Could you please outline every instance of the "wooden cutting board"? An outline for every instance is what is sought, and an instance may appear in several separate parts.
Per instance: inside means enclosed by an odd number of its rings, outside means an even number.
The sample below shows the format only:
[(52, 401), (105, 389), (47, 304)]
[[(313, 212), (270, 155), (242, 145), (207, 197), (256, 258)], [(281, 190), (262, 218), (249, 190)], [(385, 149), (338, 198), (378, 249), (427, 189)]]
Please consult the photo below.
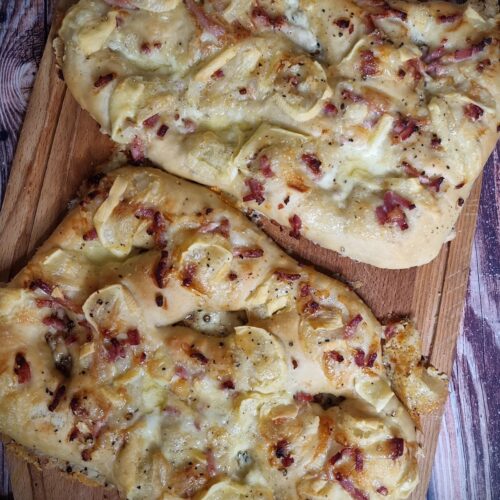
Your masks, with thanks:
[[(81, 183), (112, 151), (111, 141), (99, 132), (99, 127), (87, 113), (81, 110), (66, 88), (56, 68), (51, 44), (60, 18), (56, 15), (41, 62), (14, 160), (0, 218), (0, 232), (2, 239), (0, 250), (0, 280), (6, 281), (18, 271), (64, 216), (66, 207)], [(383, 270), (354, 262), (304, 240), (298, 242), (267, 221), (263, 227), (276, 241), (297, 257), (314, 264), (321, 270), (350, 283), (381, 320), (394, 316), (412, 316), (423, 335), (423, 352), (436, 367), (447, 373), (451, 372), (457, 336), (459, 331), (468, 276), (472, 240), (476, 222), (480, 188), (478, 180), (463, 210), (456, 228), (456, 239), (443, 247), (438, 257), (428, 265), (406, 270)], [(87, 486), (70, 479), (69, 475), (52, 469), (40, 470), (20, 457), (12, 447), (6, 447), (14, 497), (22, 500), (110, 499), (119, 498), (115, 490)], [(441, 421), (441, 413), (424, 418), (421, 439), (424, 455), (420, 462), (421, 483), (411, 498), (425, 498)]]

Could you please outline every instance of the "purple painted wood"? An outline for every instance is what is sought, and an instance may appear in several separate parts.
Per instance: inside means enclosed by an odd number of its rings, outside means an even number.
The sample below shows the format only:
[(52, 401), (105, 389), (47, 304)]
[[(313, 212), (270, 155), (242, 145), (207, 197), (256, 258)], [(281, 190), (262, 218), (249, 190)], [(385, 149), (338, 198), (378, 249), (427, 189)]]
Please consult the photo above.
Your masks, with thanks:
[[(494, 500), (500, 489), (500, 474), (497, 467), (500, 461), (500, 394), (497, 388), (500, 377), (500, 356), (498, 346), (500, 342), (500, 214), (498, 206), (500, 199), (500, 149), (498, 146), (494, 161), (490, 161), (484, 175), (478, 226), (474, 242), (464, 320), (457, 346), (457, 356), (453, 369), (450, 398), (446, 406), (427, 500)], [(0, 9), (0, 201), (3, 197), (13, 156), (31, 88), (48, 32), (52, 8), (52, 0), (3, 0)], [(0, 498), (10, 493), (8, 474), (0, 444)]]

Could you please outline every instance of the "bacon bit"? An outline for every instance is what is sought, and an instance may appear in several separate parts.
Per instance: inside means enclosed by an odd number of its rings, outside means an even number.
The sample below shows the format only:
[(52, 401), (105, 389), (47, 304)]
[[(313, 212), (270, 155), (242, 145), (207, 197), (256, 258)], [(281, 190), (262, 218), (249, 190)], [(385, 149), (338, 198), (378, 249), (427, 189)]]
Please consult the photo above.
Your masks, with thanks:
[(245, 184), (249, 189), (250, 192), (243, 197), (243, 201), (247, 202), (250, 201), (255, 200), (257, 204), (261, 204), (265, 201), (264, 192), (264, 188), (261, 182), (255, 179), (251, 178), (245, 180)]
[(486, 47), (492, 43), (492, 38), (488, 37), (482, 40), (476, 44), (474, 44), (470, 47), (461, 49), (457, 49), (453, 54), (455, 61), (461, 61), (469, 58), (483, 51)]
[(189, 353), (189, 357), (195, 359), (204, 365), (208, 364), (209, 360), (202, 352), (192, 346), (190, 349)]
[(224, 77), (225, 76), (224, 71), (220, 68), (214, 72), (211, 76), (212, 79), (214, 80), (218, 80)]
[(220, 387), (222, 389), (229, 390), (233, 390), (235, 389), (235, 385), (233, 381), (230, 379), (228, 379), (221, 382)]
[(312, 288), (309, 284), (305, 283), (301, 285), (300, 290), (300, 296), (303, 297), (311, 296)]
[(294, 394), (294, 400), (298, 402), (299, 403), (308, 403), (313, 401), (314, 397), (312, 394), (300, 391)]
[(297, 369), (299, 364), (297, 360), (294, 358), (292, 358), (291, 361), (293, 369)]
[(455, 188), (456, 189), (461, 189), (465, 184), (465, 183), (463, 180), (462, 182), (456, 185)]
[(361, 451), (358, 447), (354, 449), (354, 455), (355, 469), (358, 473), (359, 472), (363, 470), (364, 462), (363, 456)]
[(152, 219), (155, 213), (155, 209), (153, 208), (149, 208), (141, 206), (135, 212), (135, 217), (138, 218), (148, 218)]
[(391, 7), (388, 3), (384, 1), (382, 5), (383, 10), (371, 15), (371, 18), (376, 19), (388, 18), (393, 17), (401, 20), (406, 22), (407, 17), (407, 13), (397, 9)]
[(348, 339), (349, 338), (353, 337), (359, 325), (363, 320), (363, 317), (359, 314), (355, 316), (349, 321), (344, 330), (344, 338)]
[(59, 305), (52, 299), (45, 299), (37, 298), (35, 301), (37, 307), (40, 308), (46, 308), (44, 307), (50, 308), (54, 308), (52, 307)]
[(195, 18), (201, 29), (206, 31), (213, 35), (214, 37), (218, 38), (222, 37), (225, 33), (225, 28), (218, 22), (208, 16), (201, 5), (194, 0), (184, 0), (187, 9), (190, 13)]
[(231, 281), (235, 281), (237, 278), (237, 274), (233, 272), (230, 272), (228, 276), (228, 279)]
[(110, 73), (108, 74), (99, 76), (97, 80), (93, 83), (95, 88), (100, 88), (105, 86), (111, 82), (116, 76), (116, 74), (114, 73)]
[(428, 187), (431, 190), (437, 193), (440, 189), (441, 184), (444, 180), (444, 177), (438, 176), (439, 177), (430, 178), (423, 173), (425, 172), (419, 173), (417, 169), (407, 162), (405, 160), (402, 164), (404, 172), (411, 177), (418, 177), (421, 184)]
[(68, 327), (68, 326), (65, 321), (64, 321), (57, 316), (53, 315), (48, 317), (43, 318), (42, 323), (47, 326), (51, 327), (57, 330), (58, 331), (66, 331)]
[(360, 367), (364, 367), (365, 365), (365, 355), (364, 351), (360, 349), (356, 349), (356, 353), (354, 357), (354, 361), (356, 365)]
[(289, 233), (290, 236), (296, 239), (299, 239), (301, 235), (300, 236), (300, 231), (302, 226), (302, 222), (299, 216), (295, 214), (289, 218), (289, 222), (291, 227), (291, 231)]
[(247, 89), (245, 88), (240, 88), (239, 90), (239, 94), (242, 95), (246, 95), (247, 93)]
[(24, 354), (20, 352), (15, 354), (14, 374), (17, 376), (19, 384), (23, 384), (31, 380), (31, 371), (30, 366), (26, 359)]
[[(428, 188), (436, 193), (440, 191), (440, 187), (443, 181), (444, 181), (444, 177), (440, 176), (441, 177), (436, 177), (432, 179), (430, 179), (428, 185), (427, 183)], [(420, 182), (422, 183), (422, 179)]]
[(444, 45), (440, 45), (434, 49), (426, 54), (427, 55), (422, 56), (422, 61), (427, 64), (431, 63), (440, 59), (446, 52)]
[(283, 271), (279, 271), (279, 270), (274, 272), (274, 273), (277, 277), (278, 281), (295, 281), (300, 279), (301, 278), (301, 274), (297, 273), (290, 273)]
[(390, 340), (397, 332), (396, 323), (392, 323), (388, 325), (387, 325), (384, 330), (384, 336), (386, 340)]
[(140, 45), (140, 52), (144, 54), (151, 54), (151, 47), (149, 43), (145, 42)]
[(40, 279), (34, 279), (29, 285), (29, 289), (33, 291), (37, 289), (39, 289), (45, 293), (49, 295), (51, 295), (53, 291), (54, 287), (51, 285)]
[(192, 133), (196, 130), (196, 126), (195, 122), (189, 119), (183, 119), (182, 121), (185, 129), (187, 133)]
[(462, 14), (460, 13), (453, 13), (455, 14), (446, 15), (442, 15), (438, 16), (438, 22), (441, 23), (453, 23), (462, 18)]
[(404, 141), (410, 137), (413, 133), (419, 130), (417, 123), (413, 118), (400, 116), (394, 123), (393, 130), (393, 135), (394, 139), (400, 141)]
[(154, 235), (154, 239), (155, 243), (159, 248), (164, 249), (167, 244), (165, 233), (166, 229), (166, 221), (163, 215), (160, 211), (156, 211), (153, 216), (152, 224), (149, 229), (152, 233)]
[(401, 438), (396, 437), (388, 440), (388, 445), (391, 451), (390, 458), (393, 460), (395, 460), (403, 455), (404, 451), (404, 440)]
[(352, 102), (357, 103), (365, 102), (365, 101), (364, 97), (352, 91), (347, 89), (343, 89), (341, 92), (341, 96), (344, 100), (348, 100)]
[(483, 72), (485, 68), (491, 66), (491, 59), (490, 61), (489, 57), (478, 62), (477, 66), (476, 67), (477, 71), (481, 73)]
[(339, 482), (343, 489), (349, 493), (354, 500), (369, 500), (369, 498), (364, 492), (359, 489), (355, 487), (351, 480), (347, 479), (344, 475), (339, 472), (335, 473), (335, 479)]
[(235, 257), (238, 257), (242, 259), (245, 258), (258, 258), (262, 257), (264, 253), (263, 249), (259, 248), (236, 247), (234, 247), (232, 251), (232, 255)]
[(205, 224), (201, 226), (198, 230), (199, 233), (206, 234), (210, 233), (213, 234), (219, 234), (226, 238), (230, 237), (229, 236), (230, 228), (230, 223), (228, 219), (224, 217), (218, 221), (213, 221)]
[(267, 155), (261, 155), (259, 159), (259, 168), (261, 172), (264, 177), (269, 178), (274, 177), (274, 172), (273, 172), (271, 167), (271, 163)]
[(411, 73), (414, 80), (418, 81), (422, 78), (423, 68), (421, 60), (417, 58), (414, 58), (407, 61), (406, 65), (408, 69)]
[(189, 374), (185, 367), (181, 365), (176, 365), (174, 369), (174, 374), (179, 378), (183, 380), (188, 380), (189, 378)]
[(155, 302), (158, 307), (163, 307), (164, 302), (164, 298), (161, 294), (157, 294), (155, 297)]
[(82, 237), (84, 241), (92, 241), (97, 239), (99, 237), (95, 228), (94, 228), (84, 233)]
[(91, 454), (92, 454), (92, 450), (90, 449), (84, 449), (83, 451), (82, 449), (81, 456), (83, 461), (89, 461), (92, 459)]
[(406, 72), (401, 68), (399, 69), (397, 74), (400, 79), (402, 79), (406, 76)]
[(342, 29), (346, 29), (350, 27), (350, 23), (349, 19), (344, 18), (340, 18), (333, 21), (333, 24), (337, 25), (338, 27)]
[(465, 202), (463, 198), (459, 197), (461, 198), (458, 198), (457, 203), (459, 207), (463, 206)]
[(431, 140), (431, 148), (437, 150), (435, 149), (440, 149), (442, 140), (435, 134), (433, 134)]
[(376, 492), (383, 496), (387, 496), (388, 492), (388, 489), (384, 486), (379, 486), (381, 487), (377, 488)]
[(288, 451), (289, 442), (285, 439), (281, 439), (283, 440), (278, 441), (275, 447), (275, 456), (281, 460), (282, 465), (286, 468), (290, 466), (294, 463), (294, 459)]
[(64, 396), (66, 392), (66, 388), (65, 385), (62, 385), (58, 386), (54, 394), (52, 401), (49, 403), (48, 408), (49, 411), (52, 412), (57, 408), (61, 400)]
[(301, 156), (301, 158), (302, 162), (306, 164), (307, 166), (315, 176), (317, 176), (321, 175), (321, 168), (322, 162), (317, 158), (316, 154), (306, 153)]
[(388, 223), (392, 225), (397, 225), (402, 230), (408, 230), (408, 225), (405, 214), (401, 208), (401, 206), (410, 210), (414, 209), (416, 207), (410, 201), (391, 191), (387, 191), (384, 196), (384, 204), (377, 207), (375, 212), (378, 221), (380, 225), (384, 225)]
[(138, 330), (136, 329), (132, 329), (127, 331), (127, 337), (129, 345), (135, 346), (140, 344), (140, 335)]
[(80, 433), (79, 429), (76, 427), (74, 427), (70, 432), (69, 436), (68, 434), (68, 439), (70, 442), (73, 441), (78, 438), (78, 437)]
[(160, 118), (160, 116), (159, 114), (155, 114), (151, 116), (143, 121), (143, 126), (146, 128), (153, 128), (158, 122)]
[(111, 338), (105, 347), (107, 352), (108, 361), (113, 362), (119, 357), (124, 358), (126, 357), (126, 353), (123, 345), (115, 338)]
[(259, 25), (263, 27), (270, 27), (273, 29), (278, 30), (288, 23), (286, 19), (283, 15), (272, 16), (261, 7), (257, 6), (252, 9), (251, 16), (255, 24)]
[(141, 139), (136, 135), (128, 147), (130, 155), (134, 163), (140, 163), (144, 160), (145, 156), (144, 145)]
[(194, 276), (197, 270), (197, 265), (193, 263), (189, 263), (183, 270), (182, 286), (187, 287), (191, 286), (194, 280)]
[(333, 350), (331, 351), (329, 351), (325, 352), (325, 356), (330, 360), (340, 363), (344, 361), (344, 357), (337, 351)]
[(206, 457), (207, 468), (206, 469), (207, 475), (210, 477), (215, 477), (217, 474), (217, 467), (215, 459), (215, 456), (212, 450), (212, 449), (209, 448), (205, 453)]
[(178, 408), (168, 405), (163, 408), (163, 413), (169, 416), (179, 416), (181, 412), (180, 411)]
[(159, 288), (165, 288), (168, 281), (168, 274), (170, 270), (170, 266), (168, 260), (169, 255), (167, 251), (163, 250), (161, 253), (160, 259), (155, 269), (154, 274), (155, 279), (156, 283)]
[(369, 76), (375, 76), (378, 72), (378, 61), (371, 50), (363, 50), (360, 52), (361, 64), (360, 68), (361, 70), (362, 79), (366, 79)]
[(478, 120), (483, 116), (484, 112), (484, 110), (480, 107), (472, 103), (468, 103), (470, 104), (465, 105), (463, 109), (464, 109), (464, 113), (468, 118), (470, 121), (474, 122)]
[(375, 352), (373, 352), (369, 354), (365, 360), (365, 366), (371, 368), (374, 366), (375, 361), (377, 357), (377, 353)]
[(313, 314), (319, 310), (320, 306), (316, 301), (312, 300), (311, 300), (306, 304), (305, 305), (303, 311), (309, 314)]
[(330, 116), (335, 116), (338, 114), (338, 110), (336, 106), (332, 103), (330, 102), (326, 102), (323, 107), (323, 111), (325, 115)]
[(162, 42), (157, 41), (153, 43), (153, 47), (158, 50), (161, 49), (162, 45)]

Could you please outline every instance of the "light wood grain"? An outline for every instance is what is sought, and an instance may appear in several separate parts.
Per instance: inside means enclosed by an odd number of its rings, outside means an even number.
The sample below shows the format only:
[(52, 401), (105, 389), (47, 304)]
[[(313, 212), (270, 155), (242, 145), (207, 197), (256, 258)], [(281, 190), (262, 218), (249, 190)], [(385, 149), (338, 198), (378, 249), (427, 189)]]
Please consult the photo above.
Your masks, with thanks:
[[(0, 251), (0, 278), (6, 279), (18, 270), (60, 219), (66, 206), (82, 179), (86, 177), (94, 166), (107, 157), (111, 146), (108, 140), (98, 132), (98, 127), (85, 112), (81, 111), (56, 75), (50, 37), (42, 60), (15, 158), (3, 208), (0, 214), (0, 232), (3, 236)], [(393, 316), (414, 316), (424, 335), (424, 351), (437, 366), (450, 373), (454, 355), (456, 338), (460, 329), (470, 259), (471, 241), (474, 231), (480, 187), (478, 182), (457, 226), (457, 237), (454, 242), (444, 247), (438, 258), (428, 265), (417, 269), (397, 271), (380, 270), (367, 265), (358, 264), (306, 241), (297, 242), (269, 223), (264, 222), (264, 228), (286, 248), (330, 274), (339, 275), (352, 286), (381, 319)], [(68, 480), (60, 473), (50, 470), (41, 472), (9, 452), (8, 458), (15, 498), (23, 499), (110, 498), (110, 493), (102, 488), (92, 489)], [(422, 481), (414, 498), (424, 498), (439, 432), (440, 414), (425, 420), (423, 446), (426, 458), (421, 463)], [(441, 491), (457, 493), (457, 489), (448, 483)], [(447, 412), (448, 429), (453, 429), (455, 423)], [(435, 498), (472, 498), (446, 494)], [(491, 489), (490, 493), (478, 498), (491, 498)]]

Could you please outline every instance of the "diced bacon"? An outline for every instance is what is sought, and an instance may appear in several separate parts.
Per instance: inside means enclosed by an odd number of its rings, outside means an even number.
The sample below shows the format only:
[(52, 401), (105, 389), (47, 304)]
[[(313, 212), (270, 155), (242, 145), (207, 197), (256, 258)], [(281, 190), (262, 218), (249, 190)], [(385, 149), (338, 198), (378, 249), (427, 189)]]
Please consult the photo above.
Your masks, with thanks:
[(326, 102), (323, 107), (323, 111), (325, 115), (330, 116), (335, 116), (338, 114), (338, 110), (336, 106), (331, 102)]
[(129, 149), (130, 155), (133, 161), (137, 163), (141, 163), (145, 157), (145, 152), (144, 145), (141, 139), (136, 135), (129, 145)]
[(385, 327), (384, 332), (384, 336), (386, 340), (390, 340), (397, 332), (397, 330), (396, 323), (391, 323)]
[(232, 272), (231, 271), (228, 275), (228, 279), (231, 281), (235, 281), (237, 278), (238, 277), (236, 273)]
[(369, 353), (367, 357), (365, 359), (365, 366), (371, 368), (374, 366), (375, 361), (377, 357), (377, 353), (375, 352), (371, 352), (373, 353)]
[(194, 347), (191, 347), (189, 352), (189, 356), (204, 365), (208, 364), (209, 360), (203, 353)]
[(401, 438), (396, 437), (388, 440), (388, 445), (390, 452), (390, 459), (395, 460), (403, 455), (404, 451), (404, 440)]
[(163, 408), (162, 413), (168, 416), (179, 416), (181, 413), (181, 411), (177, 408), (173, 406), (169, 405), (167, 405)]
[(205, 452), (206, 458), (207, 467), (206, 469), (207, 475), (211, 478), (216, 476), (218, 472), (217, 470), (217, 466), (214, 453), (211, 449), (209, 449)]
[(479, 53), (483, 51), (486, 47), (492, 43), (492, 38), (488, 37), (473, 45), (469, 47), (455, 50), (453, 54), (455, 61), (461, 61), (470, 58)]
[(342, 488), (349, 493), (354, 500), (369, 500), (369, 496), (359, 489), (355, 487), (351, 480), (347, 478), (341, 473), (337, 472), (335, 475), (335, 479), (339, 482)]
[(415, 208), (415, 205), (410, 202), (410, 201), (391, 191), (387, 191), (384, 196), (384, 204), (376, 208), (376, 217), (380, 225), (388, 224), (397, 226), (402, 230), (408, 229), (408, 226), (406, 216), (401, 207), (411, 210)]
[(438, 16), (438, 22), (441, 23), (445, 24), (449, 23), (453, 23), (457, 21), (462, 18), (462, 14), (460, 13), (453, 13), (455, 14), (442, 15)]
[(159, 114), (155, 114), (151, 116), (143, 121), (143, 126), (146, 128), (152, 128), (156, 126), (160, 119), (160, 115)]
[(341, 97), (345, 100), (347, 100), (356, 103), (366, 102), (365, 101), (364, 97), (352, 91), (347, 89), (343, 89), (341, 92)]
[(300, 391), (294, 394), (294, 400), (298, 402), (299, 403), (308, 403), (313, 401), (314, 397), (312, 394)]
[(226, 390), (233, 390), (235, 389), (235, 385), (232, 379), (227, 379), (223, 381), (222, 381), (220, 385), (220, 388)]
[[(441, 184), (444, 180), (444, 177), (439, 176), (432, 178), (426, 176), (424, 172), (420, 173), (417, 169), (407, 162), (405, 160), (402, 164), (403, 169), (406, 174), (411, 177), (418, 177), (421, 184), (428, 187), (431, 190), (437, 193), (440, 189)], [(405, 208), (410, 208), (409, 206), (405, 206)]]
[(135, 217), (140, 218), (148, 218), (152, 219), (156, 211), (154, 208), (147, 207), (141, 206), (135, 212)]
[(419, 81), (422, 77), (423, 73), (423, 67), (422, 62), (421, 60), (417, 58), (412, 58), (414, 59), (411, 59), (406, 62), (406, 66), (411, 73), (412, 76), (415, 81)]
[(194, 280), (194, 277), (196, 273), (197, 269), (197, 265), (193, 263), (189, 263), (183, 270), (182, 277), (182, 286), (187, 287), (191, 286)]
[(84, 241), (92, 241), (97, 239), (99, 237), (95, 228), (93, 228), (91, 229), (85, 233), (84, 233), (82, 237)]
[(353, 461), (355, 465), (355, 469), (358, 473), (363, 470), (364, 462), (363, 456), (361, 450), (358, 448), (346, 447), (341, 450), (333, 456), (330, 460), (330, 464), (333, 466), (345, 456), (349, 456)]
[(162, 124), (158, 129), (156, 135), (161, 138), (164, 137), (169, 129), (169, 128), (166, 124)]
[(224, 71), (220, 68), (214, 72), (211, 76), (211, 77), (213, 80), (217, 80), (221, 79), (225, 76)]
[(393, 8), (386, 2), (381, 3), (382, 10), (371, 15), (372, 19), (395, 18), (399, 19), (404, 21), (408, 18), (406, 12)]
[(295, 358), (291, 358), (291, 361), (293, 369), (297, 369), (299, 364), (297, 360)]
[(170, 265), (168, 261), (169, 255), (167, 251), (163, 250), (160, 255), (160, 259), (154, 271), (154, 275), (156, 283), (159, 288), (165, 288), (168, 281), (168, 276), (170, 269)]
[(360, 64), (361, 75), (363, 79), (366, 79), (367, 77), (376, 75), (379, 72), (377, 60), (371, 50), (363, 50), (360, 52), (361, 66)]
[(30, 366), (23, 353), (18, 352), (15, 356), (14, 373), (17, 377), (19, 384), (23, 384), (29, 382), (31, 379), (31, 371)]
[(54, 287), (46, 282), (40, 279), (36, 279), (30, 282), (29, 286), (30, 290), (34, 291), (34, 290), (38, 289), (47, 294), (47, 295), (51, 295), (53, 291)]
[(94, 87), (97, 88), (101, 88), (107, 85), (116, 77), (116, 73), (110, 73), (108, 74), (102, 75), (98, 77), (98, 78), (94, 83)]
[(47, 317), (46, 317), (42, 319), (43, 324), (52, 328), (53, 328), (58, 331), (66, 331), (68, 327), (68, 326), (64, 320), (55, 315)]
[(258, 258), (262, 257), (264, 253), (263, 249), (259, 248), (241, 247), (234, 247), (232, 251), (233, 256), (236, 257), (243, 258), (241, 259), (248, 258)]
[(266, 27), (278, 30), (287, 25), (287, 21), (284, 15), (279, 15), (273, 16), (266, 11), (261, 6), (257, 6), (252, 9), (251, 16), (255, 24), (262, 27)]
[(363, 320), (363, 317), (359, 314), (355, 316), (349, 321), (344, 330), (344, 338), (349, 339), (347, 338), (352, 338), (355, 334), (359, 325)]
[(37, 298), (35, 301), (37, 307), (40, 308), (52, 308), (58, 306), (57, 302), (52, 299), (41, 298)]
[(301, 274), (297, 273), (290, 273), (283, 271), (278, 270), (274, 273), (277, 277), (278, 281), (287, 281), (289, 282), (298, 280), (301, 278)]
[(342, 29), (346, 29), (350, 27), (350, 23), (349, 19), (345, 18), (339, 18), (335, 20), (334, 19), (333, 24), (334, 24), (338, 26), (338, 27)]
[(159, 307), (163, 307), (164, 303), (164, 299), (163, 295), (159, 294), (158, 293), (155, 297), (155, 304)]
[(393, 130), (393, 135), (394, 139), (401, 141), (407, 140), (414, 132), (418, 131), (418, 127), (417, 123), (413, 118), (400, 116), (394, 123)]
[(384, 486), (379, 486), (381, 487), (377, 488), (376, 492), (383, 496), (387, 496), (388, 494), (388, 489)]
[(229, 236), (230, 228), (230, 223), (227, 218), (223, 218), (218, 221), (214, 221), (203, 224), (198, 230), (201, 234), (219, 234), (226, 238), (230, 237)]
[(471, 103), (464, 105), (464, 113), (470, 121), (474, 122), (478, 120), (483, 116), (484, 112), (484, 110), (479, 106), (475, 104)]
[(333, 361), (340, 363), (344, 361), (344, 357), (337, 351), (336, 350), (326, 351), (325, 355), (327, 358)]
[(290, 236), (296, 239), (300, 239), (300, 231), (302, 227), (302, 222), (299, 216), (295, 214), (289, 218), (289, 222), (291, 227), (291, 231), (289, 233)]
[(174, 374), (180, 379), (184, 380), (188, 380), (189, 378), (189, 374), (185, 367), (181, 365), (176, 365), (174, 369)]
[(198, 4), (195, 0), (184, 0), (187, 9), (196, 20), (200, 27), (205, 31), (213, 35), (214, 37), (219, 38), (223, 36), (226, 31), (224, 27), (217, 21), (208, 16), (205, 11), (202, 5)]
[(283, 467), (288, 468), (294, 463), (294, 459), (288, 451), (289, 442), (285, 438), (276, 443), (275, 448), (275, 456), (280, 459)]
[(131, 329), (127, 331), (127, 337), (129, 345), (135, 346), (140, 344), (140, 335), (138, 330), (136, 329)]
[(311, 153), (306, 153), (301, 156), (302, 163), (303, 162), (314, 175), (317, 176), (321, 175), (321, 168), (322, 162), (318, 159), (316, 155)]
[(320, 307), (319, 303), (313, 300), (311, 300), (305, 304), (303, 311), (309, 314), (313, 314), (318, 311)]
[(105, 346), (107, 353), (108, 361), (113, 362), (119, 357), (124, 358), (126, 357), (126, 352), (124, 346), (120, 343), (118, 339), (112, 337)]
[(254, 200), (257, 204), (261, 204), (265, 201), (264, 192), (264, 188), (261, 182), (254, 178), (250, 178), (245, 180), (245, 184), (248, 188), (250, 192), (242, 197), (245, 202)]
[[(443, 181), (444, 181), (444, 177), (440, 176), (430, 179), (427, 185), (429, 189), (437, 193), (438, 192), (440, 191), (440, 187)], [(422, 179), (420, 182), (422, 183)]]
[(360, 449), (359, 448), (355, 448), (353, 453), (354, 453), (355, 470), (358, 472), (362, 471), (364, 466), (364, 461), (362, 453)]
[(435, 134), (433, 134), (431, 140), (431, 148), (436, 150), (439, 149), (440, 149), (442, 140)]
[(196, 128), (196, 123), (190, 119), (183, 119), (182, 122), (183, 122), (183, 126), (184, 128), (187, 133), (191, 133), (195, 132)]
[(356, 348), (356, 353), (354, 357), (354, 361), (357, 366), (360, 367), (364, 367), (365, 365), (365, 355), (364, 351), (358, 348), (357, 350)]
[(301, 285), (300, 290), (300, 296), (303, 297), (311, 296), (312, 288), (309, 284), (305, 283)]
[(481, 73), (488, 67), (491, 66), (491, 59), (490, 61), (489, 57), (478, 62), (477, 66), (476, 67), (477, 71)]
[(152, 223), (150, 227), (150, 230), (154, 236), (155, 243), (158, 248), (163, 249), (167, 246), (166, 236), (165, 234), (167, 226), (166, 220), (163, 215), (160, 211), (155, 211), (152, 219)]
[(274, 172), (273, 172), (271, 167), (271, 163), (269, 159), (266, 155), (261, 155), (259, 158), (259, 167), (260, 171), (264, 177), (269, 178), (274, 177)]
[(444, 45), (440, 45), (434, 49), (426, 54), (422, 57), (422, 61), (427, 64), (434, 62), (441, 58), (446, 52)]
[(52, 401), (50, 402), (48, 406), (48, 410), (52, 412), (57, 408), (60, 402), (64, 396), (66, 392), (66, 389), (65, 385), (59, 385), (56, 390), (53, 397)]
[(145, 42), (143, 42), (140, 46), (140, 52), (147, 55), (151, 54), (151, 47), (149, 43)]

